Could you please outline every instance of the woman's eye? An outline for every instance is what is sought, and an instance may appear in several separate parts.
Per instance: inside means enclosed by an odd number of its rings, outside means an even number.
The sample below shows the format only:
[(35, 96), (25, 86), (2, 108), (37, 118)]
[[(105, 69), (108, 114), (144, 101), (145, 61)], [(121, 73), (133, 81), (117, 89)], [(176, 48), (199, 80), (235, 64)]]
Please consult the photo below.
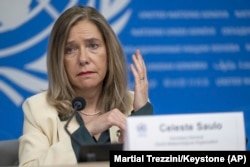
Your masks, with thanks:
[(65, 54), (69, 55), (70, 54), (75, 54), (77, 51), (77, 47), (66, 47), (65, 50)]
[(99, 44), (95, 43), (92, 43), (88, 44), (88, 47), (91, 49), (97, 49), (99, 46)]

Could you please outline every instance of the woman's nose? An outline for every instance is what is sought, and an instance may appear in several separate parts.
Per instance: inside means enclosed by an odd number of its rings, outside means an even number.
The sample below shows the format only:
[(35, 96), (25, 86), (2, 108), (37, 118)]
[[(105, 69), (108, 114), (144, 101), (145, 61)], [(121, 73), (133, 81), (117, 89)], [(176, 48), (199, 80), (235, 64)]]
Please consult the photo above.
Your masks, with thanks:
[(88, 54), (86, 50), (86, 49), (81, 48), (79, 56), (79, 64), (83, 66), (84, 65), (89, 64), (89, 59)]

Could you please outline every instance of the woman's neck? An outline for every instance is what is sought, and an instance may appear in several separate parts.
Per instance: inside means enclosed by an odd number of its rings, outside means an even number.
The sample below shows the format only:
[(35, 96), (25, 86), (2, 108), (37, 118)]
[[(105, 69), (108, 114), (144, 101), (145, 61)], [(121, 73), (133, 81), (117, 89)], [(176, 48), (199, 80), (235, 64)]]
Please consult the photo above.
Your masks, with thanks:
[(95, 113), (99, 111), (98, 106), (98, 102), (100, 98), (101, 92), (101, 90), (99, 89), (94, 89), (96, 90), (79, 91), (77, 92), (77, 96), (80, 96), (84, 98), (86, 102), (86, 106), (84, 110), (85, 113)]

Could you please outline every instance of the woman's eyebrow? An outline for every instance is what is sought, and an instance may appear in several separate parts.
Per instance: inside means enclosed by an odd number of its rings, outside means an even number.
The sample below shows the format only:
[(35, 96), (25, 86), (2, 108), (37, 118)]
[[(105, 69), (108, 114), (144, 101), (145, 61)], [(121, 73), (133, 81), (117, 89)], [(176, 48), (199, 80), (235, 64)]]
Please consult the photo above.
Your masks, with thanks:
[(83, 40), (86, 42), (102, 42), (102, 40), (97, 38), (88, 38)]
[(72, 41), (67, 41), (66, 44), (66, 46), (71, 45), (72, 45), (76, 42)]
[[(100, 39), (96, 38), (87, 38), (82, 40), (87, 43), (92, 42), (102, 42), (100, 43), (104, 42)], [(69, 41), (68, 42), (67, 40), (66, 45), (70, 45), (75, 43), (75, 41), (73, 40)]]

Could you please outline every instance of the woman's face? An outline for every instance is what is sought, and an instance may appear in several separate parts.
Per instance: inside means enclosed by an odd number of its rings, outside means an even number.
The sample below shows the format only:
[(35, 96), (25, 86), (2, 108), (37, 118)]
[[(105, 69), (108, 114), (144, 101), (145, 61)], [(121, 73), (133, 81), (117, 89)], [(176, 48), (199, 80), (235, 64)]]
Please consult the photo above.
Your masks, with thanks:
[(89, 21), (85, 20), (84, 21), (80, 21), (72, 27), (69, 33), (69, 36), (67, 40), (65, 49), (64, 54), (64, 64), (66, 71), (69, 80), (76, 92), (78, 91), (96, 89), (101, 88), (104, 79), (106, 75), (107, 69), (107, 58), (106, 47), (101, 34), (96, 25)]

